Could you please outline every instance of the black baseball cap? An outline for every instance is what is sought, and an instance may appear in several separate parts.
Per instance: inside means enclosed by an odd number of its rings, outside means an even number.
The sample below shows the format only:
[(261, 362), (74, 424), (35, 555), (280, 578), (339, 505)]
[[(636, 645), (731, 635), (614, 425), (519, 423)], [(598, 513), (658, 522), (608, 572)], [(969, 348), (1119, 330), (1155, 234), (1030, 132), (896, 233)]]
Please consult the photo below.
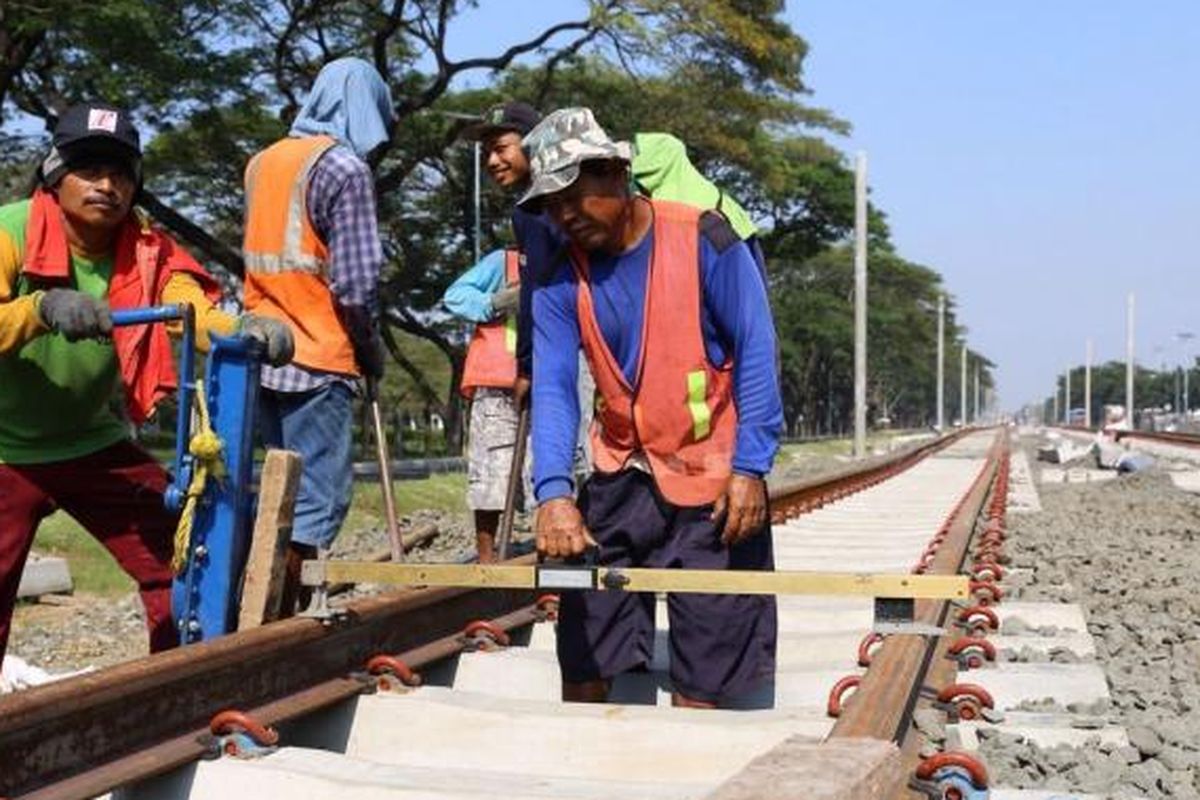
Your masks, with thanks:
[(71, 106), (59, 118), (52, 135), (52, 147), (42, 166), (43, 181), (51, 186), (58, 182), (74, 163), (96, 157), (109, 157), (129, 166), (131, 174), (140, 181), (141, 157), (140, 135), (127, 111), (104, 103), (85, 103)]
[(460, 135), (467, 140), (480, 140), (494, 133), (509, 131), (516, 132), (524, 136), (541, 121), (541, 114), (529, 104), (517, 100), (492, 106), (475, 122), (466, 127)]

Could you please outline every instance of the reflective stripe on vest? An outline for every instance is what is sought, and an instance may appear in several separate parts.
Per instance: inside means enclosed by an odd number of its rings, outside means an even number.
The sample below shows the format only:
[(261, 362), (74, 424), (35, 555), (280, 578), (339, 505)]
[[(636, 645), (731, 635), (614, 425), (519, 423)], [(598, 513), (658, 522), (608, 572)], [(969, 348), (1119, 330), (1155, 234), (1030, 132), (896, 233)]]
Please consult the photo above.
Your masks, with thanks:
[[(517, 313), (509, 313), (504, 320), (477, 324), (465, 359), (460, 391), (464, 396), (471, 397), (477, 387), (486, 387), (512, 389), (516, 378)], [(505, 287), (519, 286), (519, 252), (513, 249), (505, 250)]]
[(707, 375), (702, 369), (687, 373), (688, 393), (688, 408), (692, 418), (693, 432), (693, 438), (698, 441), (707, 437), (710, 432), (711, 412), (706, 403), (707, 385)]
[(598, 399), (591, 435), (596, 469), (601, 472), (619, 471), (640, 453), (648, 463), (659, 490), (668, 501), (681, 506), (698, 506), (713, 502), (724, 489), (730, 474), (738, 418), (732, 395), (732, 363), (714, 367), (708, 361), (702, 329), (702, 292), (699, 247), (699, 208), (664, 201), (651, 201), (654, 212), (653, 246), (647, 279), (636, 386), (631, 386), (604, 339), (597, 320), (588, 279), (587, 255), (573, 249), (581, 341), (596, 383)]
[(294, 364), (311, 369), (358, 376), (359, 372), (350, 338), (341, 321), (328, 282), (328, 250), (311, 223), (306, 200), (310, 175), (319, 158), (337, 142), (329, 136), (285, 138), (255, 156), (247, 167), (245, 178), (247, 205), (243, 247), (245, 266), (244, 296), (246, 311), (283, 321), (291, 327), (295, 343)]

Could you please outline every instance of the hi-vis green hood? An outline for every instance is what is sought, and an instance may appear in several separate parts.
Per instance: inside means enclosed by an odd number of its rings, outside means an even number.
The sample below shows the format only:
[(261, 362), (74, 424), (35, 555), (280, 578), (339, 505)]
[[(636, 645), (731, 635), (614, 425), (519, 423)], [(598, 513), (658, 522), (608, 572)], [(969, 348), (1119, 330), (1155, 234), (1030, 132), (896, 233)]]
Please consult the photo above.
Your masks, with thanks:
[(632, 165), (633, 178), (652, 198), (680, 202), (706, 209), (718, 209), (728, 220), (739, 237), (746, 239), (756, 234), (756, 228), (746, 211), (734, 200), (702, 175), (689, 160), (684, 143), (673, 135), (664, 133), (637, 133), (634, 137), (635, 153)]

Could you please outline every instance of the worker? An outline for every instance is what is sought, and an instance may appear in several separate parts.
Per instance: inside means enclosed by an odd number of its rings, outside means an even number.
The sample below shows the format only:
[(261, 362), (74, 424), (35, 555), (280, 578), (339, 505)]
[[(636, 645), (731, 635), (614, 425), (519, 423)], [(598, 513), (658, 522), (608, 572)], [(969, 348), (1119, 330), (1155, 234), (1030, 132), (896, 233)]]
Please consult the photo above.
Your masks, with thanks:
[(371, 391), (383, 375), (385, 356), (378, 320), (378, 287), (384, 256), (378, 232), (371, 164), (390, 140), (395, 115), (388, 86), (372, 65), (358, 58), (341, 58), (322, 68), (286, 137), (254, 156), (245, 171), (246, 213), (243, 247), (245, 263), (245, 306), (249, 311), (287, 323), (297, 341), (292, 364), (262, 371), (262, 428), (265, 445), (298, 452), (303, 462), (280, 611), (287, 616), (310, 594), (299, 586), (300, 563), (333, 544), (348, 511), (352, 490), (352, 406), (362, 376)]
[[(556, 110), (528, 135), (532, 179), (520, 205), (545, 212), (570, 240), (570, 258), (534, 289), (533, 465), (538, 552), (548, 558), (576, 558), (594, 545), (601, 566), (769, 570), (773, 565), (764, 477), (771, 468), (782, 426), (782, 407), (774, 364), (775, 336), (764, 280), (751, 252), (722, 215), (669, 201), (652, 200), (631, 189), (631, 145), (610, 140), (586, 108)], [(710, 707), (750, 691), (773, 676), (776, 628), (773, 596), (674, 594), (668, 596), (673, 701), (678, 705)], [(565, 701), (605, 701), (614, 676), (651, 662), (655, 628), (653, 595), (580, 591), (563, 595), (558, 626), (558, 651)], [(594, 471), (575, 501), (570, 460), (579, 416), (576, 353), (581, 347), (595, 378), (599, 397), (591, 438)]]
[[(720, 212), (749, 247), (765, 279), (765, 265), (755, 226), (746, 211), (731, 197), (703, 176), (690, 161), (685, 144), (672, 134), (660, 132), (635, 133), (631, 172), (640, 192), (652, 198), (676, 201)], [(515, 391), (519, 402), (524, 400), (532, 375), (532, 317), (531, 308), (533, 287), (560, 264), (565, 255), (565, 238), (543, 213), (532, 213), (517, 206), (512, 213), (512, 224), (518, 248), (523, 253), (520, 310), (517, 340), (518, 378)], [(527, 151), (537, 144), (523, 139), (542, 118), (532, 106), (519, 101), (510, 101), (490, 108), (479, 121), (465, 129), (465, 137), (480, 140), (487, 171), (498, 185), (510, 192), (522, 193), (529, 187), (530, 167)], [(576, 471), (585, 477), (591, 461), (587, 433), (591, 420), (595, 386), (584, 362), (580, 367), (581, 434), (577, 444)]]
[(179, 642), (170, 611), (172, 545), (178, 517), (165, 509), (163, 495), (170, 479), (158, 462), (130, 439), (131, 427), (145, 423), (160, 400), (178, 386), (167, 333), (161, 325), (113, 328), (110, 311), (160, 304), (190, 303), (195, 311), (198, 346), (207, 350), (210, 332), (228, 336), (239, 331), (264, 342), (269, 360), (285, 364), (293, 352), (290, 330), (272, 320), (250, 316), (235, 318), (215, 307), (219, 286), (174, 240), (151, 226), (133, 207), (142, 183), (141, 136), (126, 111), (100, 102), (73, 106), (60, 116), (52, 134), (52, 147), (39, 168), (39, 184), (31, 198), (0, 207), (0, 445), (0, 657), (5, 649), (20, 577), (40, 520), (58, 508), (68, 513), (106, 547), (136, 583), (145, 609), (151, 652), (170, 648)]
[[(526, 102), (510, 101), (491, 107), (478, 121), (464, 129), (462, 136), (467, 139), (479, 141), (485, 169), (496, 184), (516, 199), (529, 187), (529, 162), (522, 145), (522, 138), (540, 122), (541, 114)], [(532, 282), (525, 279), (549, 270), (564, 254), (565, 238), (544, 214), (530, 212), (514, 204), (511, 214), (512, 230), (521, 259), (521, 308), (528, 309)], [(527, 313), (518, 319), (517, 343), (518, 379), (515, 384), (517, 402), (525, 402), (532, 374), (532, 344)]]
[[(467, 504), (473, 513), (479, 563), (494, 563), (497, 559), (495, 543), (501, 514), (504, 509), (518, 428), (518, 413), (515, 401), (517, 307), (519, 300), (519, 252), (515, 249), (493, 251), (460, 276), (445, 292), (442, 303), (454, 314), (476, 324), (464, 364), (460, 391), (470, 402)], [(518, 493), (517, 508), (523, 508), (523, 501)]]

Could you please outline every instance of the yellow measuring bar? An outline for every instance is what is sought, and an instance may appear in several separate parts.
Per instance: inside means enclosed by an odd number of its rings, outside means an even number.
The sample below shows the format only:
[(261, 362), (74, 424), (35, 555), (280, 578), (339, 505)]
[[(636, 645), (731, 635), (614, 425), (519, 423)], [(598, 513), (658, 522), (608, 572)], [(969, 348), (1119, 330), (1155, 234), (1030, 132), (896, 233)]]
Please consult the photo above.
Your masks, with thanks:
[(637, 592), (689, 592), (726, 594), (863, 596), (879, 598), (969, 599), (969, 578), (964, 575), (934, 575), (725, 570), (656, 569), (559, 565), (408, 564), (330, 560), (326, 561), (305, 561), (302, 568), (302, 583), (312, 586), (335, 583), (369, 583), (406, 586), (526, 589), (552, 591), (577, 589)]

